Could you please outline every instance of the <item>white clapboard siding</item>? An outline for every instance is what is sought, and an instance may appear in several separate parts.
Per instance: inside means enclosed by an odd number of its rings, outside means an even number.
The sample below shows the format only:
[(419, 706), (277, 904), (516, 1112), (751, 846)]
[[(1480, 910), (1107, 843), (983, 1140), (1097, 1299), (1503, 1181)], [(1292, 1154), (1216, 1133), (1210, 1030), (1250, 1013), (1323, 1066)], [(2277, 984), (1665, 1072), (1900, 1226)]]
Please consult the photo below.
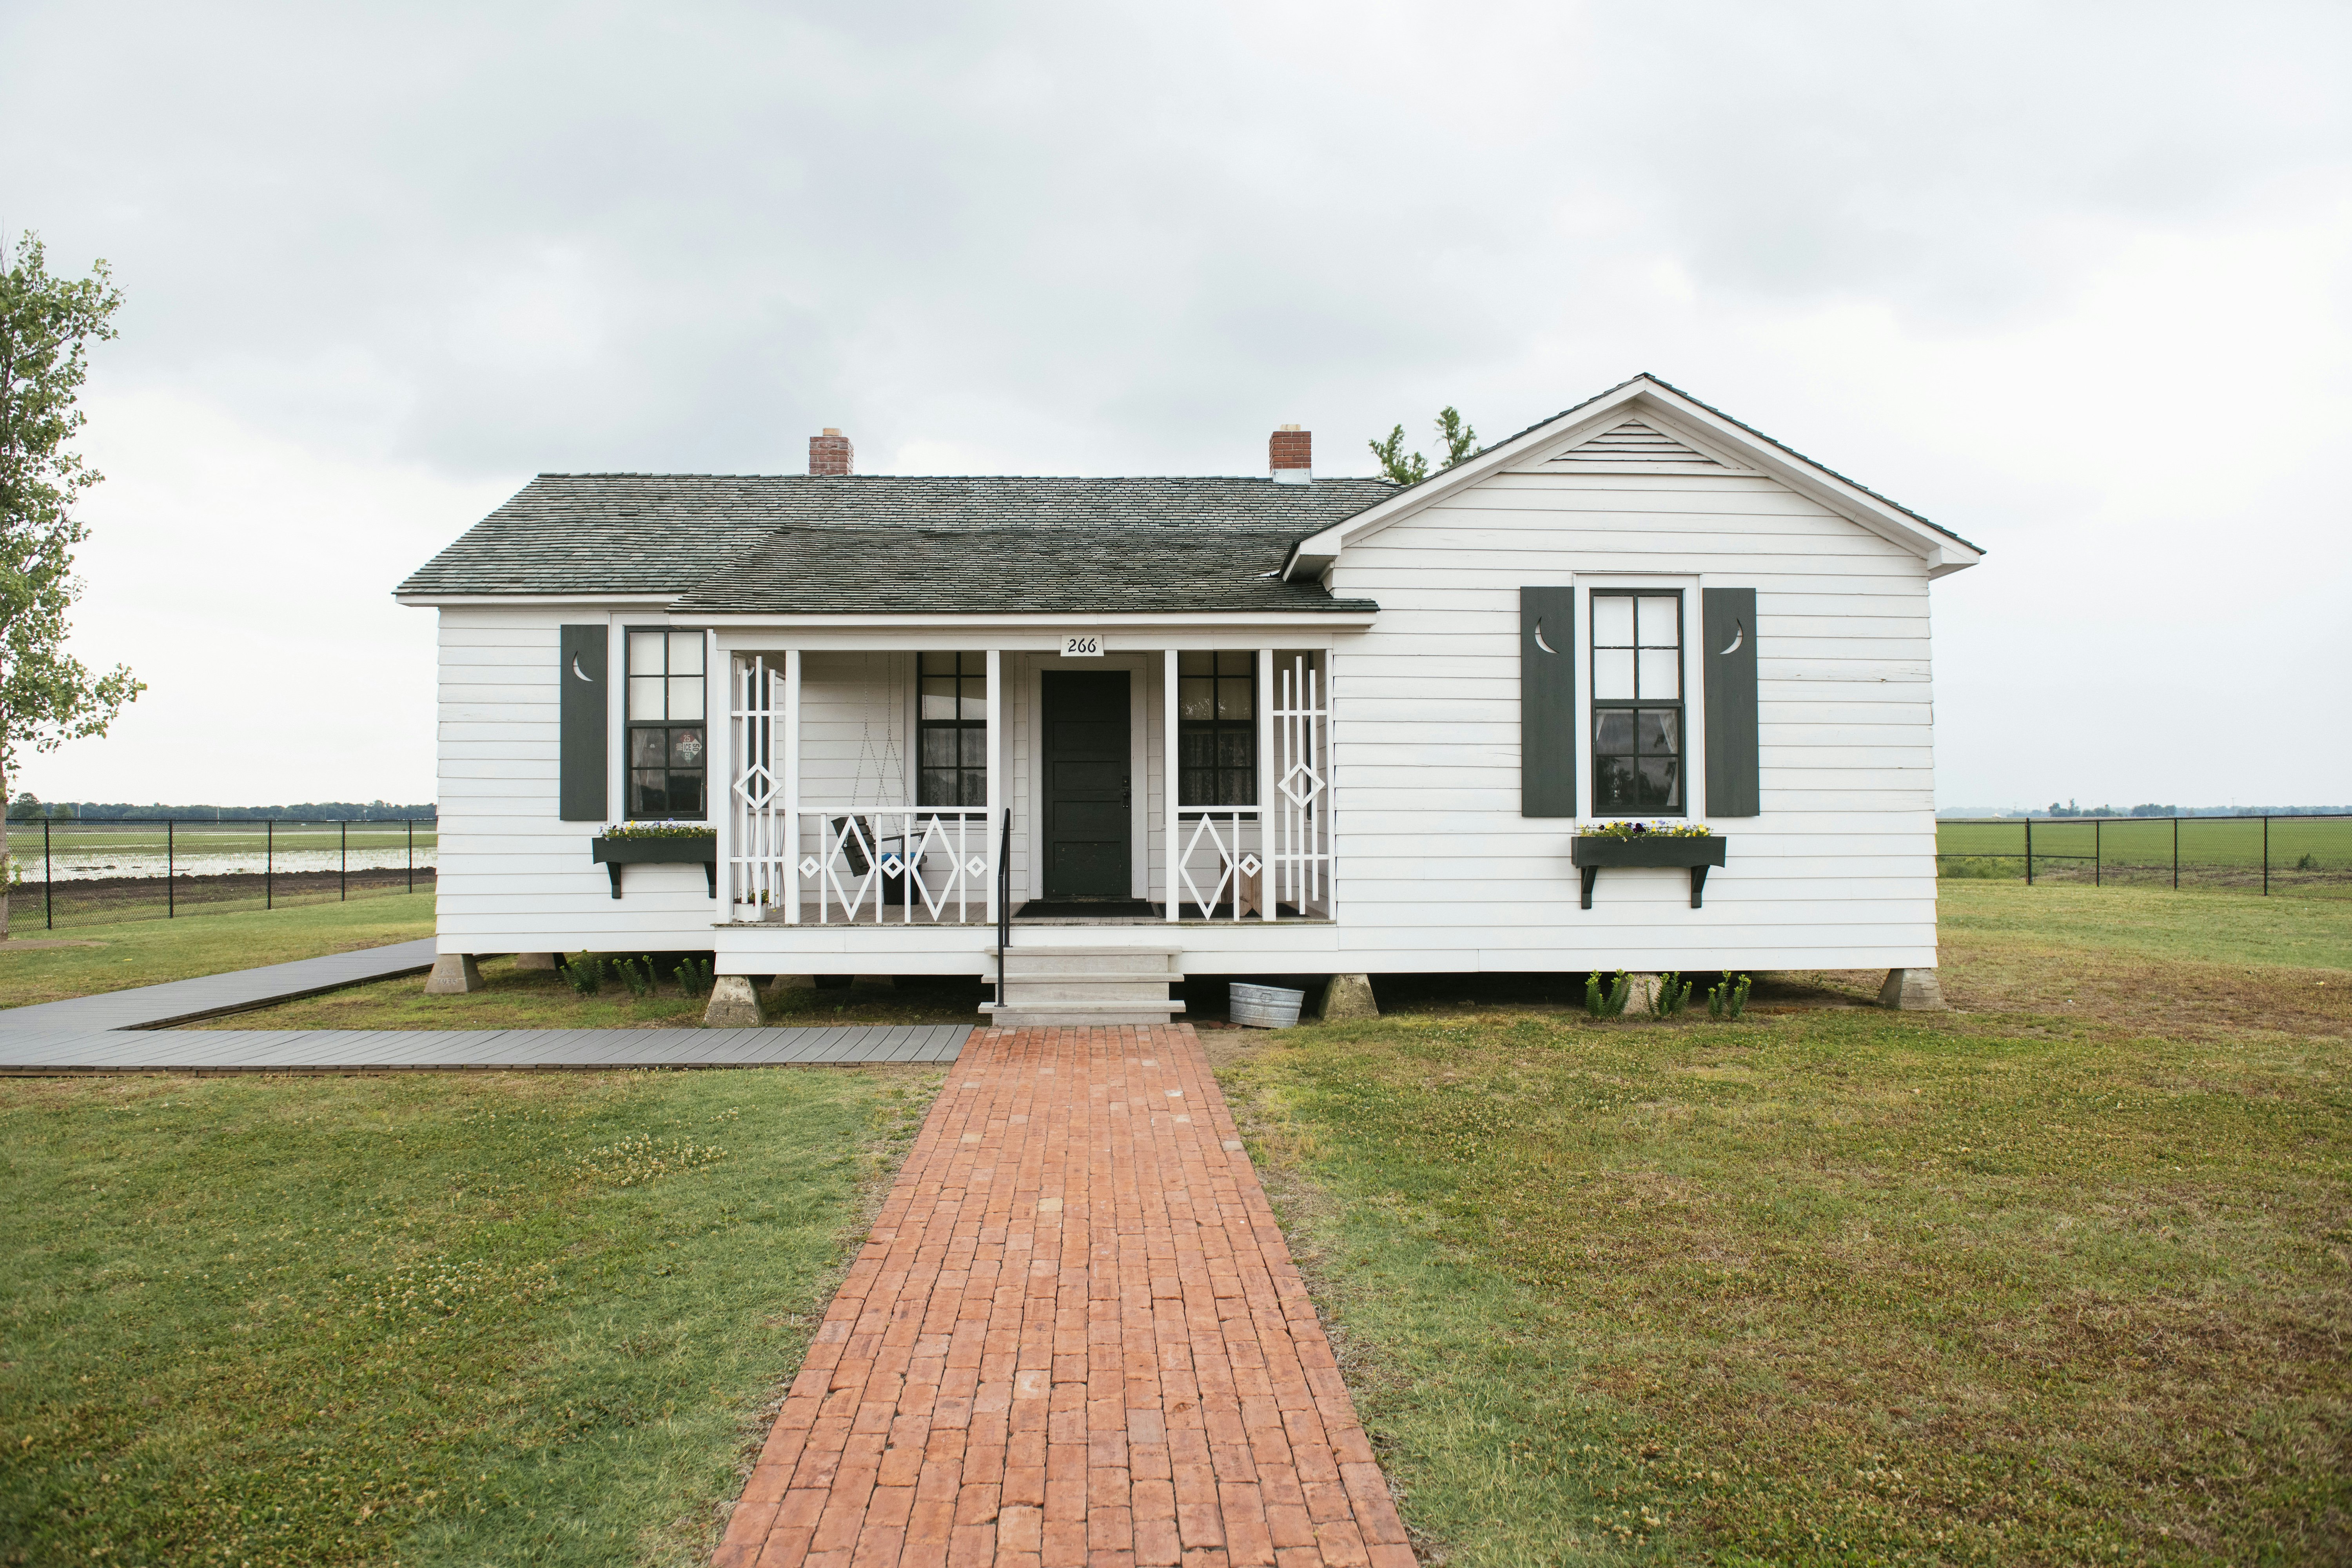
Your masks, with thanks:
[[(1379, 602), (1376, 623), (1336, 653), (1334, 735), (1343, 952), (1368, 969), (1836, 967), (1933, 963), (1935, 883), (1927, 580), (1916, 556), (1761, 475), (1690, 472), (1691, 457), (1660, 458), (1660, 473), (1626, 472), (1663, 439), (1632, 433), (1581, 459), (1492, 478), (1349, 547), (1332, 573), (1333, 592)], [(1705, 909), (1689, 910), (1686, 871), (1604, 869), (1588, 911), (1568, 851), (1574, 822), (1519, 816), (1518, 588), (1644, 572), (1757, 590), (1762, 816), (1715, 824), (1728, 839), (1729, 864), (1708, 874)], [(1589, 792), (1590, 739), (1579, 742)], [(1569, 471), (1586, 462), (1606, 464), (1608, 473)]]

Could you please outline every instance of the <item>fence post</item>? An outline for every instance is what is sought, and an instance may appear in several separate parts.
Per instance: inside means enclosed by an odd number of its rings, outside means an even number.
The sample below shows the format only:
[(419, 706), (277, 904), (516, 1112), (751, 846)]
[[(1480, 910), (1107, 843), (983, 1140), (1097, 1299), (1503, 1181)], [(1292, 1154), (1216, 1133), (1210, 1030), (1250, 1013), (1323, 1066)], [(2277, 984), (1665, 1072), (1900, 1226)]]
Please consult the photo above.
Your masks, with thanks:
[(406, 824), (407, 854), (407, 891), (413, 893), (414, 889), (414, 819), (409, 819)]
[(2032, 845), (2032, 818), (2029, 815), (2025, 822), (2025, 854), (2027, 879), (2030, 888), (2033, 883), (2033, 856)]
[(167, 818), (167, 920), (175, 916), (175, 821)]
[(2094, 818), (2095, 837), (2095, 887), (2103, 886), (2103, 858), (2102, 837), (2103, 818)]
[(2176, 816), (2172, 820), (2172, 886), (2177, 891), (2179, 885), (2179, 830), (2180, 819)]
[(45, 929), (54, 930), (53, 901), (53, 855), (51, 851), (50, 820), (45, 816), (43, 822), (44, 831), (44, 890)]
[(274, 819), (265, 819), (265, 910), (274, 908)]
[(340, 841), (339, 899), (347, 902), (348, 895), (348, 820), (339, 823)]
[(2268, 896), (2270, 889), (2270, 868), (2268, 853), (2270, 825), (2270, 818), (2265, 815), (2263, 818), (2262, 851), (2263, 858), (2263, 894)]

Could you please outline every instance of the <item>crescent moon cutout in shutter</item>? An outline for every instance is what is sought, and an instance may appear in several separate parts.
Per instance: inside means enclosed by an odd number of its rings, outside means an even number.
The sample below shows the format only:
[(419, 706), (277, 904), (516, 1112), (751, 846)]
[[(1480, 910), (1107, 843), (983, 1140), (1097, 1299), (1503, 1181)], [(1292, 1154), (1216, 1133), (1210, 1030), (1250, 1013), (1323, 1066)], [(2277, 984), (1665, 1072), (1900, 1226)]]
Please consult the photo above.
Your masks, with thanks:
[(1546, 639), (1544, 636), (1542, 620), (1539, 618), (1536, 621), (1533, 632), (1533, 638), (1538, 647), (1549, 655), (1558, 653)]
[(576, 654), (572, 662), (572, 672), (576, 678), (587, 682), (593, 683), (593, 678), (590, 676), (582, 668), (579, 658)]
[(1730, 643), (1721, 650), (1721, 654), (1727, 655), (1738, 650), (1744, 640), (1744, 623), (1735, 620), (1735, 634)]

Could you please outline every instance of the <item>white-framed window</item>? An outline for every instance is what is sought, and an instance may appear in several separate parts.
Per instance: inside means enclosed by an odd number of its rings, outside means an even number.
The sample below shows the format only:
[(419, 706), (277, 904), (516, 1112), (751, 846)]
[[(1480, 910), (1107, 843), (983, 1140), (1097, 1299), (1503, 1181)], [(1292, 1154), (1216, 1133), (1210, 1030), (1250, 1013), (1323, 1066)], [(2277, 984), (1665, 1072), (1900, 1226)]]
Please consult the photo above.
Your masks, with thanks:
[(1679, 589), (1593, 588), (1589, 602), (1593, 814), (1601, 816), (1686, 815), (1687, 739), (1685, 705), (1684, 595)]
[(705, 639), (703, 632), (649, 628), (626, 631), (626, 814), (629, 818), (704, 818), (707, 814), (707, 760)]

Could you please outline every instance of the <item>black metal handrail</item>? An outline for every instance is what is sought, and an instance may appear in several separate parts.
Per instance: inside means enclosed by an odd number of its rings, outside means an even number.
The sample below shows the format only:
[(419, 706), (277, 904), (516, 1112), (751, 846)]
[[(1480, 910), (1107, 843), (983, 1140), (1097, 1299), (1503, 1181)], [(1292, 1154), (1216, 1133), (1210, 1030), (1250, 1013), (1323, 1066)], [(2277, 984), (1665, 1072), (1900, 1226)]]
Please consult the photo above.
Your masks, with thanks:
[(1011, 809), (1007, 806), (1003, 812), (997, 868), (998, 941), (998, 960), (994, 1003), (1000, 1009), (1004, 1005), (1006, 997), (1005, 956), (1009, 944), (1011, 926), (1010, 893), (1010, 858), (1009, 854)]

